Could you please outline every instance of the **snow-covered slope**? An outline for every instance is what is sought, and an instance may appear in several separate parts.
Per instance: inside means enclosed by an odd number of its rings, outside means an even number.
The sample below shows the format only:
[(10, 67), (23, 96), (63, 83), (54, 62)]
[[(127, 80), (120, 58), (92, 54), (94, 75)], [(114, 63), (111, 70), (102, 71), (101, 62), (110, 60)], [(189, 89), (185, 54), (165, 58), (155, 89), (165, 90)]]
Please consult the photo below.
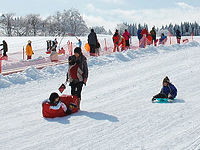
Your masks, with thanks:
[[(1, 116), (0, 123), (0, 149), (28, 149), (39, 150), (44, 149), (49, 150), (53, 149), (88, 150), (180, 150), (200, 150), (200, 94), (199, 90), (200, 72), (200, 44), (194, 41), (184, 45), (160, 46), (157, 48), (151, 46), (145, 49), (131, 50), (121, 53), (91, 58), (88, 59), (89, 71), (89, 79), (86, 87), (84, 87), (81, 105), (81, 111), (73, 115), (61, 118), (49, 119), (43, 119), (41, 112), (41, 102), (45, 99), (49, 97), (50, 93), (56, 91), (60, 84), (65, 81), (65, 77), (68, 65), (61, 65), (37, 70), (31, 67), (21, 73), (0, 77), (0, 91), (1, 95), (0, 116)], [(151, 104), (151, 98), (160, 91), (162, 80), (167, 74), (178, 90), (178, 95), (176, 101), (170, 104)], [(65, 90), (65, 94), (70, 94), (70, 87)]]

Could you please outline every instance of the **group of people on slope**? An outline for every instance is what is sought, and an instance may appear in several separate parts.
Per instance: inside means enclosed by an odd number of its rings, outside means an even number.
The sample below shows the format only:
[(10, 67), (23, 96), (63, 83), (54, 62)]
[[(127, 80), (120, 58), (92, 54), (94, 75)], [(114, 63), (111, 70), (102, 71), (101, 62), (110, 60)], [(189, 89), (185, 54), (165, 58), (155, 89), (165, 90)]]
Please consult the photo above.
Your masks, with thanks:
[(115, 31), (115, 33), (112, 38), (113, 39), (114, 47), (113, 52), (117, 52), (115, 51), (119, 52), (120, 51), (119, 48), (120, 44), (121, 46), (121, 51), (128, 49), (130, 49), (130, 40), (131, 36), (129, 32), (127, 30), (126, 28), (124, 32), (121, 37), (118, 30)]
[[(155, 27), (154, 26), (150, 32), (149, 34), (148, 31), (145, 27), (144, 29), (140, 28), (138, 29), (137, 34), (139, 41), (141, 40), (144, 35), (145, 35), (149, 42), (147, 42), (148, 45), (153, 44), (155, 45), (153, 46), (157, 46), (158, 39), (156, 39), (156, 34)], [(159, 44), (165, 44), (165, 43), (167, 40), (167, 36), (162, 33), (160, 38), (159, 40)], [(182, 33), (178, 30), (180, 29), (177, 29), (176, 32), (177, 43), (180, 44), (181, 34)]]
[(88, 36), (88, 43), (90, 47), (90, 56), (100, 56), (100, 50), (99, 52), (100, 46), (100, 44), (97, 38), (97, 36), (95, 32), (94, 33), (94, 29), (91, 29), (91, 32)]

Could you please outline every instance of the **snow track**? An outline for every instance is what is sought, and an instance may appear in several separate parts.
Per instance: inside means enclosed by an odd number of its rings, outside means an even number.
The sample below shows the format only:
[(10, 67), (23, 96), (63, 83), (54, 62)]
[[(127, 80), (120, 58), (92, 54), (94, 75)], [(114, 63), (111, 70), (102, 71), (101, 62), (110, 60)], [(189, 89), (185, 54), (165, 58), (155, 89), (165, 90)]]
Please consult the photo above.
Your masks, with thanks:
[[(22, 73), (19, 74), (24, 77), (31, 78), (20, 84), (11, 83), (11, 76), (0, 77), (4, 81), (10, 82), (9, 88), (1, 87), (0, 124), (0, 149), (31, 150), (29, 149), (40, 150), (62, 149), (79, 150), (172, 150), (200, 150), (200, 94), (199, 90), (200, 72), (200, 48), (199, 43), (194, 41), (185, 45), (163, 46), (159, 46), (158, 48), (150, 47), (136, 51), (131, 50), (121, 53), (117, 53), (97, 58), (88, 58), (89, 70), (89, 77), (87, 85), (83, 90), (83, 96), (81, 104), (81, 111), (72, 115), (63, 118), (47, 119), (42, 118), (41, 109), (41, 101), (49, 97), (50, 93), (57, 90), (60, 84), (65, 81), (65, 74), (67, 69), (67, 65), (62, 65), (37, 71), (33, 68), (29, 68), (29, 75)], [(151, 103), (151, 98), (160, 91), (162, 80), (167, 74), (178, 90), (178, 95), (177, 99), (174, 103), (164, 104), (155, 104)], [(64, 94), (70, 94), (70, 88), (68, 87)], [(39, 76), (35, 78), (35, 74), (31, 74), (33, 70)]]

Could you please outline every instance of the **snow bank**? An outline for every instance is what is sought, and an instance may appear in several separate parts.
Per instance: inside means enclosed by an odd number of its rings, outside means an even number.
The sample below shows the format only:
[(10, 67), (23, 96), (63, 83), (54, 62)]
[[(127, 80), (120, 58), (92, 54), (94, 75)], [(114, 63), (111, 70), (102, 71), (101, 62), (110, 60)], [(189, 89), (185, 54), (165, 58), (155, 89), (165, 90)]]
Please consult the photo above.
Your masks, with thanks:
[[(106, 64), (113, 63), (127, 62), (140, 57), (147, 57), (148, 55), (152, 55), (165, 52), (175, 51), (182, 50), (193, 47), (200, 47), (199, 43), (195, 41), (193, 41), (186, 44), (184, 44), (178, 45), (180, 44), (165, 46), (167, 45), (159, 45), (158, 47), (150, 46), (149, 45), (146, 49), (140, 48), (137, 50), (129, 50), (121, 52), (112, 53), (111, 55), (106, 55), (98, 57), (90, 57), (88, 60), (88, 65), (89, 67), (96, 66), (102, 66)], [(6, 88), (12, 85), (17, 84), (24, 84), (27, 82), (44, 78), (51, 77), (56, 74), (66, 74), (68, 67), (67, 63), (63, 65), (59, 65), (50, 67), (46, 67), (41, 70), (36, 69), (33, 67), (28, 67), (25, 71), (21, 73), (17, 73), (5, 76), (0, 76), (0, 88)], [(31, 64), (31, 62), (40, 61), (40, 62), (47, 61), (46, 59), (42, 57), (38, 57), (36, 60), (32, 60), (28, 61), (27, 62)], [(16, 65), (15, 64), (12, 64), (12, 65)], [(19, 65), (20, 64), (16, 64), (17, 65)], [(62, 58), (65, 59), (67, 58)], [(21, 63), (22, 64), (25, 62)]]

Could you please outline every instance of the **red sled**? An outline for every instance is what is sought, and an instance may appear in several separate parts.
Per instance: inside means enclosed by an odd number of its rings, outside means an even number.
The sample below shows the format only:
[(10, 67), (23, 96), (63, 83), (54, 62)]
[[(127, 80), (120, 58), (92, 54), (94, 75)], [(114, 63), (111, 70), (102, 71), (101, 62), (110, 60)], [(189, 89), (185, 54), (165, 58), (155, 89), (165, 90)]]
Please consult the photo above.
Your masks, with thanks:
[(47, 51), (46, 54), (51, 54), (51, 51)]
[[(61, 108), (57, 110), (52, 109), (50, 108), (51, 104), (50, 106), (49, 102), (43, 102), (42, 107), (42, 113), (44, 118), (50, 118), (63, 117), (68, 115), (63, 111), (63, 109)], [(72, 103), (73, 103), (77, 105), (77, 97), (75, 96), (67, 95), (64, 95), (60, 96), (61, 101), (67, 106), (68, 109), (71, 102)], [(76, 113), (78, 110), (78, 108), (73, 108), (72, 111), (72, 113)]]

